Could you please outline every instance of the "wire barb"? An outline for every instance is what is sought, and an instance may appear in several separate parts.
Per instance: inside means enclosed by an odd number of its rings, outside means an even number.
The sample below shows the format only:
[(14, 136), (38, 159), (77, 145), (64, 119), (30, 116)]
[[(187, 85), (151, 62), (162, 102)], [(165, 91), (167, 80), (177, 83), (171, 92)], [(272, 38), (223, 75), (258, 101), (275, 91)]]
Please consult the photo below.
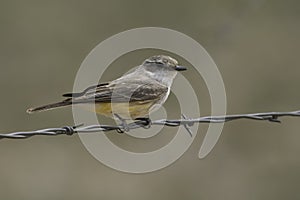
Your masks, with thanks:
[[(193, 126), (194, 124), (194, 122), (189, 122), (191, 123), (184, 124), (184, 126), (187, 131), (192, 138), (193, 134), (190, 128), (190, 126)], [(185, 116), (187, 115), (181, 114), (183, 118), (183, 119), (187, 119), (187, 120), (189, 119)]]
[[(126, 125), (126, 131), (139, 128), (150, 128), (149, 124), (150, 125), (163, 125), (173, 127), (183, 125), (192, 138), (193, 134), (190, 128), (192, 126), (196, 123), (223, 123), (228, 122), (233, 120), (244, 119), (267, 121), (272, 122), (278, 123), (282, 122), (278, 119), (285, 116), (294, 117), (300, 117), (300, 110), (296, 111), (288, 112), (269, 112), (263, 113), (241, 114), (234, 115), (216, 116), (209, 116), (191, 119), (187, 117), (183, 114), (181, 119), (162, 119), (148, 122), (143, 119), (135, 121)], [(104, 131), (104, 132), (113, 130), (118, 131), (124, 131), (124, 124), (118, 125), (95, 125), (83, 126), (83, 124), (72, 126), (65, 126), (61, 128), (50, 128), (33, 131), (27, 131), (15, 132), (4, 134), (0, 134), (0, 140), (5, 138), (10, 139), (23, 139), (38, 135), (56, 136), (57, 135), (73, 135), (77, 133), (86, 133), (99, 132)]]

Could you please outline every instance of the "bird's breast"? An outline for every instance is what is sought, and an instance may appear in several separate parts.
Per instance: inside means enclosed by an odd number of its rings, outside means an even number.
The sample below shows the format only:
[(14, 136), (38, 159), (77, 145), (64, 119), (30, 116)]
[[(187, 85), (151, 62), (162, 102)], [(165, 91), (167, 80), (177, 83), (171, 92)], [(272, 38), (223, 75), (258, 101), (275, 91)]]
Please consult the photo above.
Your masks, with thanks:
[(95, 106), (95, 112), (98, 114), (112, 118), (115, 116), (112, 114), (118, 114), (121, 118), (126, 119), (134, 119), (140, 117), (145, 117), (149, 115), (149, 112), (154, 103), (150, 102), (146, 103), (132, 102), (119, 102), (121, 103), (115, 102), (117, 103), (96, 103)]

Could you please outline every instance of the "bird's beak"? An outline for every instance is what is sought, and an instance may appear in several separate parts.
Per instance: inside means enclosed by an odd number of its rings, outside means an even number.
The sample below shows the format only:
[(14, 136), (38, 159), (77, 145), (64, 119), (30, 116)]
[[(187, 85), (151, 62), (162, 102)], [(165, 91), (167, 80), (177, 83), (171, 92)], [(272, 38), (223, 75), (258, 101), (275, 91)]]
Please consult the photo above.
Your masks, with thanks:
[(184, 71), (188, 69), (184, 66), (182, 66), (176, 65), (175, 68), (176, 71)]

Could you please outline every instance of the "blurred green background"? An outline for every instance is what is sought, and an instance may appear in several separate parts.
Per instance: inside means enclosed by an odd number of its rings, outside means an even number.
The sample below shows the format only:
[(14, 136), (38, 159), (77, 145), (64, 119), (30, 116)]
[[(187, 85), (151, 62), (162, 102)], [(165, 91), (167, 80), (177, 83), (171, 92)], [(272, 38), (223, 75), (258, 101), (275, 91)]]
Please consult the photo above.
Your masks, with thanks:
[[(228, 107), (228, 114), (270, 111), (288, 111), (300, 109), (299, 77), (300, 17), (300, 1), (229, 0), (223, 1), (91, 1), (2, 1), (0, 3), (0, 84), (1, 98), (0, 131), (4, 133), (21, 130), (32, 130), (48, 127), (57, 127), (73, 124), (71, 108), (30, 115), (24, 112), (28, 107), (60, 100), (60, 94), (71, 91), (76, 73), (85, 56), (100, 42), (119, 32), (136, 27), (153, 26), (169, 28), (185, 33), (202, 44), (216, 62), (223, 77), (227, 93)], [(300, 135), (299, 118), (284, 118), (282, 124), (244, 120), (226, 123), (221, 138), (211, 153), (204, 160), (199, 160), (197, 156), (207, 125), (201, 125), (199, 132), (190, 149), (174, 164), (164, 169), (151, 173), (138, 175), (122, 173), (108, 168), (92, 157), (81, 143), (78, 136), (65, 136), (49, 137), (37, 136), (24, 140), (11, 140), (5, 139), (0, 141), (0, 199), (128, 199), (257, 199), (299, 199), (300, 163)], [(119, 58), (106, 73), (105, 80), (110, 80), (117, 77), (126, 71), (120, 64), (127, 67), (134, 66), (156, 51), (132, 52)], [(205, 86), (199, 85), (201, 115), (210, 115), (210, 103)], [(132, 144), (131, 138), (123, 135), (112, 135), (112, 140), (121, 141), (123, 147)], [(147, 142), (147, 148), (165, 140), (163, 133)], [(172, 95), (165, 106), (177, 105), (176, 98)], [(173, 128), (166, 128), (166, 135), (174, 132)], [(186, 78), (193, 77), (193, 72), (186, 72)], [(134, 140), (143, 147), (144, 140)], [(192, 81), (202, 81), (200, 77)]]

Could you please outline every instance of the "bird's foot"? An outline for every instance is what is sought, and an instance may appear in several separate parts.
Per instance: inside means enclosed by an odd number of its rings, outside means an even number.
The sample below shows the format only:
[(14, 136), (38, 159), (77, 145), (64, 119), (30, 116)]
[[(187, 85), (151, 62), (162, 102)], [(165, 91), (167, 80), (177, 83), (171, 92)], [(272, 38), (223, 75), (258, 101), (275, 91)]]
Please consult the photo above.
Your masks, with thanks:
[(119, 133), (129, 132), (130, 130), (130, 128), (127, 123), (126, 120), (121, 117), (117, 114), (114, 114), (114, 115), (121, 123), (117, 125), (121, 128), (117, 129), (118, 134)]
[(141, 117), (134, 119), (136, 120), (140, 120), (138, 121), (142, 122), (143, 128), (148, 129), (151, 127), (152, 122), (150, 118), (148, 117)]

